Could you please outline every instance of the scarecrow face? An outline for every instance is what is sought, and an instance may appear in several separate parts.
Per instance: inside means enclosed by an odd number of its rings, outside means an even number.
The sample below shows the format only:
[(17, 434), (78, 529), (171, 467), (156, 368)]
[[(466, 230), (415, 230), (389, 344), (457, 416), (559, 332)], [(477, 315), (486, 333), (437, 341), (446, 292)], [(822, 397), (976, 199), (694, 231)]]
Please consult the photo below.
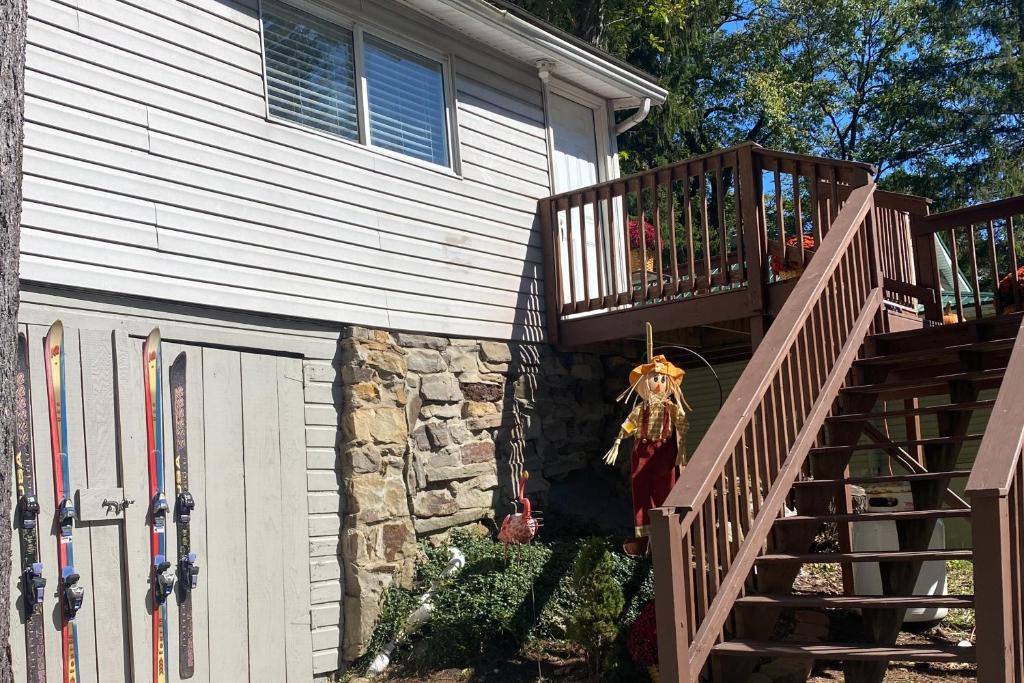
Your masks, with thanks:
[(638, 386), (638, 392), (643, 400), (650, 402), (659, 402), (664, 400), (668, 397), (669, 379), (665, 374), (655, 371), (646, 374)]

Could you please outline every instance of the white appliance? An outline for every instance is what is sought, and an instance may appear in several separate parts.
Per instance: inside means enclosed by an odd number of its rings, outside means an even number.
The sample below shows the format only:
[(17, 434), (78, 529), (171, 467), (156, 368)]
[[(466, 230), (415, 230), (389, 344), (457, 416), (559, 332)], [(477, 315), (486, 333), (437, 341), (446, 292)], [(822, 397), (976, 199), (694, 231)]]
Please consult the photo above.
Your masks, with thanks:
[[(853, 523), (853, 550), (858, 551), (890, 551), (899, 550), (896, 523), (892, 521), (871, 521)], [(864, 488), (864, 512), (874, 512), (912, 511), (914, 507), (912, 495), (908, 484), (868, 486)], [(928, 561), (923, 564), (913, 591), (913, 595), (944, 595), (948, 592), (945, 561)], [(879, 563), (860, 562), (853, 564), (854, 592), (859, 595), (883, 595)], [(929, 622), (941, 620), (948, 612), (947, 608), (913, 608), (906, 611), (904, 622)], [(933, 551), (945, 549), (944, 523), (940, 518), (936, 523), (928, 548)]]

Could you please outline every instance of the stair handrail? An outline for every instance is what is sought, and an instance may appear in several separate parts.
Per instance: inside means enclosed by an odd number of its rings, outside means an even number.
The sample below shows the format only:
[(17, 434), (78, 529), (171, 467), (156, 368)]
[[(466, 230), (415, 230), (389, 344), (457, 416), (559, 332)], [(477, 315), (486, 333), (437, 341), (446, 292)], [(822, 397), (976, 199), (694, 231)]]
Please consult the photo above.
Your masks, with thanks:
[(883, 283), (873, 226), (874, 182), (853, 189), (808, 266), (664, 504), (651, 513), (660, 668), (665, 679), (691, 683), (696, 681), (769, 535), (772, 524), (782, 511), (786, 495), (814, 444), (865, 338), (871, 332), (883, 303)]
[(1022, 317), (1011, 355), (966, 487), (972, 510), (971, 516), (973, 539), (978, 681), (1019, 681), (1024, 673), (1024, 646), (1021, 635), (1024, 630), (1024, 556), (1024, 412), (1024, 317)]

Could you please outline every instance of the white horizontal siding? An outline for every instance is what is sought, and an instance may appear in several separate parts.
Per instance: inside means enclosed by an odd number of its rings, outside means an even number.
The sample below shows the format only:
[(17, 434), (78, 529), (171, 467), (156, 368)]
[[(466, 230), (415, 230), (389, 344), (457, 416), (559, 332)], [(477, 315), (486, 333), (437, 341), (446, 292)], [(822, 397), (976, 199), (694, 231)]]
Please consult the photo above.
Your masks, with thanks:
[[(342, 664), (339, 654), (344, 632), (342, 598), (344, 593), (339, 561), (339, 546), (341, 522), (344, 511), (338, 475), (337, 452), (338, 402), (335, 398), (336, 369), (329, 360), (306, 360), (303, 365), (303, 377), (305, 392), (305, 416), (309, 553), (311, 581), (311, 619), (314, 674), (337, 670)], [(333, 575), (334, 567), (338, 567), (338, 576)]]
[(258, 17), (252, 1), (194, 0), (29, 0), (26, 119), (24, 275), (27, 280), (320, 320), (481, 337), (540, 339), (543, 326), (540, 237), (535, 222), (536, 199), (549, 193), (540, 87), (534, 74), (452, 33), (375, 2), (357, 3), (363, 18), (440, 49), (453, 50), (462, 176), (421, 166), (265, 117)]

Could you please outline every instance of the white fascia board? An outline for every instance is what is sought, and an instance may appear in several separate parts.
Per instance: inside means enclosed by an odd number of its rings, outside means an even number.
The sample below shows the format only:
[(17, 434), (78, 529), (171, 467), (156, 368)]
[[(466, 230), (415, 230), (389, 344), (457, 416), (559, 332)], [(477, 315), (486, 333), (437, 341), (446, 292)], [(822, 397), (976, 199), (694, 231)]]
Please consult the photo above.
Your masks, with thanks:
[(650, 98), (653, 104), (659, 105), (665, 102), (668, 92), (651, 79), (618, 64), (614, 60), (603, 57), (596, 48), (585, 48), (531, 23), (508, 11), (494, 6), (483, 0), (435, 0), (522, 40), (525, 45), (545, 53), (547, 58), (559, 63), (570, 64), (575, 68), (588, 73), (622, 92), (622, 96), (614, 99), (616, 108), (635, 106), (644, 99)]

